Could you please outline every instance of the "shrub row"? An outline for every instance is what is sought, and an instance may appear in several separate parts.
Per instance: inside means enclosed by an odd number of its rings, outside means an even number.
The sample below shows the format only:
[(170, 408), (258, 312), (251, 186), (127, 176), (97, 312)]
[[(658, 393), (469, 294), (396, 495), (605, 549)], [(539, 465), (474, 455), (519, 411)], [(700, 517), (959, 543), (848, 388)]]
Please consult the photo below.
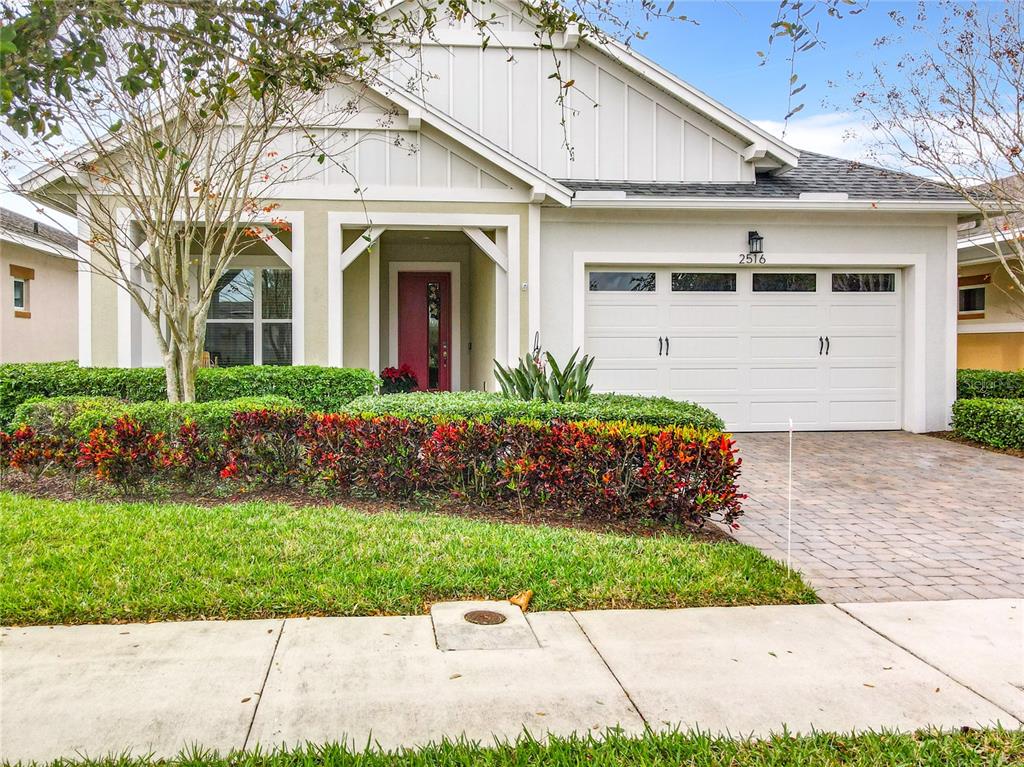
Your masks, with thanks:
[(952, 426), (956, 433), (966, 438), (998, 448), (1024, 450), (1024, 399), (959, 399), (954, 403)]
[(1024, 398), (1024, 370), (1010, 372), (980, 369), (965, 369), (957, 371), (957, 397), (961, 399), (977, 399), (992, 398), (1005, 399)]
[(26, 424), (11, 434), (0, 434), (0, 469), (14, 468), (36, 477), (48, 469), (87, 470), (100, 482), (112, 484), (127, 494), (136, 493), (153, 482), (226, 482), (251, 487), (281, 484), (303, 484), (328, 492), (406, 499), (425, 494), (488, 504), (505, 504), (522, 509), (559, 509), (581, 514), (649, 516), (700, 523), (713, 517), (731, 523), (741, 512), (737, 480), (740, 464), (733, 441), (717, 431), (699, 428), (577, 422), (434, 420), (313, 413), (282, 409), (235, 413), (225, 431), (215, 438), (201, 432), (192, 421), (181, 424), (175, 433), (155, 432), (124, 415), (109, 426), (97, 426), (85, 441), (41, 433)]
[(533, 419), (542, 421), (561, 420), (594, 420), (608, 422), (620, 421), (657, 426), (690, 426), (718, 430), (724, 430), (724, 424), (714, 412), (693, 403), (676, 401), (668, 398), (605, 394), (596, 394), (581, 402), (556, 403), (538, 400), (527, 401), (509, 398), (499, 393), (472, 392), (440, 393), (411, 393), (359, 397), (343, 408), (345, 412), (370, 416), (388, 415), (403, 418), (432, 418), (484, 420)]
[[(309, 366), (243, 366), (227, 368), (206, 368), (198, 370), (196, 381), (196, 399), (201, 402), (270, 395), (286, 397), (308, 409), (329, 412), (337, 411), (354, 398), (373, 393), (380, 382), (378, 377), (368, 370)], [(75, 362), (0, 365), (0, 425), (13, 423), (16, 408), (22, 403), (34, 398), (77, 396), (108, 397), (135, 402), (166, 400), (165, 374), (162, 368), (101, 368), (79, 367)]]
[(127, 417), (137, 422), (144, 428), (153, 432), (176, 433), (185, 422), (192, 422), (202, 434), (216, 437), (228, 428), (234, 414), (240, 412), (266, 410), (298, 410), (297, 403), (287, 398), (278, 396), (262, 396), (219, 401), (188, 403), (172, 403), (165, 401), (130, 403), (110, 397), (59, 397), (31, 400), (18, 405), (13, 420), (15, 424), (31, 426), (38, 433), (80, 440), (85, 440), (94, 429), (100, 426), (111, 427), (118, 418)]

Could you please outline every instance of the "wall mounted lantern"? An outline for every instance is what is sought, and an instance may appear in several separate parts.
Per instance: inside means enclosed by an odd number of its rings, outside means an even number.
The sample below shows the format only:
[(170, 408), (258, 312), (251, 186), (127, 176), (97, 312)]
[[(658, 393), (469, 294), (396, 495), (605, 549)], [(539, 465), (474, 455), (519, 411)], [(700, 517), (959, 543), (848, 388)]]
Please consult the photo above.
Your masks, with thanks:
[(748, 231), (748, 253), (751, 255), (758, 255), (763, 253), (763, 237), (756, 231)]

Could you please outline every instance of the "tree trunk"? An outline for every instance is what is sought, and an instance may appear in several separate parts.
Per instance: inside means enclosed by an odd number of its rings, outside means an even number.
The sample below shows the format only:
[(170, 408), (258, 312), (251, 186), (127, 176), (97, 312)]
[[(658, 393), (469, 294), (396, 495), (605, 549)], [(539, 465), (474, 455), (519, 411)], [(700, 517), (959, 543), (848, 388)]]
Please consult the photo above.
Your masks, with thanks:
[(168, 401), (174, 403), (181, 401), (181, 394), (178, 357), (173, 340), (163, 356)]

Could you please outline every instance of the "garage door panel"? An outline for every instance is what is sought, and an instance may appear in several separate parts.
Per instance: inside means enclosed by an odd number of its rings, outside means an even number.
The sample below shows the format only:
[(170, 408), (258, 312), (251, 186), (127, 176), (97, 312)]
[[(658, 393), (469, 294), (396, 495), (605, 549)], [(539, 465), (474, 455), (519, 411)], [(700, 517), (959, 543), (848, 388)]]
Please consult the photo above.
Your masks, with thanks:
[(660, 327), (657, 307), (623, 303), (591, 305), (589, 315), (589, 327), (594, 330), (615, 332), (627, 328), (634, 333), (641, 328), (650, 328), (650, 335), (656, 336)]
[(656, 359), (658, 350), (658, 339), (652, 335), (624, 335), (618, 336), (597, 335), (589, 336), (585, 339), (587, 351), (599, 361)]
[(673, 391), (682, 391), (706, 393), (711, 392), (738, 392), (740, 388), (740, 368), (734, 367), (694, 368), (672, 367), (669, 370), (669, 385)]
[(817, 304), (798, 305), (774, 303), (772, 304), (753, 304), (750, 309), (750, 319), (752, 327), (761, 328), (819, 328), (821, 324), (821, 312)]
[(829, 322), (832, 329), (847, 328), (891, 328), (898, 327), (899, 319), (899, 308), (894, 304), (881, 304), (874, 303), (866, 305), (838, 305), (834, 304), (829, 307)]
[(785, 360), (817, 360), (819, 356), (819, 347), (818, 336), (764, 335), (759, 334), (751, 336), (750, 343), (752, 359)]
[(673, 333), (689, 329), (704, 329), (713, 328), (720, 331), (737, 330), (740, 326), (743, 312), (740, 304), (674, 304), (669, 307), (669, 327)]
[(690, 401), (697, 401), (700, 405), (709, 409), (718, 415), (724, 423), (727, 430), (740, 430), (748, 421), (746, 405), (738, 400), (714, 399), (698, 399), (680, 394), (673, 398), (678, 399), (684, 399)]
[(892, 365), (874, 366), (830, 366), (828, 373), (828, 385), (831, 390), (871, 390), (884, 389), (896, 391), (899, 384), (899, 372), (896, 366)]
[(891, 428), (891, 424), (897, 420), (899, 411), (898, 402), (895, 398), (875, 400), (859, 399), (834, 399), (829, 402), (829, 421), (832, 426), (844, 428)]
[(694, 336), (670, 337), (670, 343), (669, 364), (676, 364), (680, 361), (693, 360), (738, 359), (740, 351), (740, 339), (735, 336), (709, 336)]
[(749, 379), (751, 391), (792, 391), (815, 392), (820, 388), (820, 371), (817, 366), (809, 367), (751, 367)]
[(819, 400), (815, 399), (774, 401), (752, 400), (750, 406), (750, 423), (753, 428), (766, 429), (788, 429), (789, 418), (793, 420), (795, 428), (807, 429), (820, 428), (821, 422), (821, 406)]
[(646, 367), (632, 363), (625, 366), (600, 366), (595, 361), (595, 365), (591, 372), (590, 381), (595, 392), (604, 393), (630, 393), (655, 396), (660, 393), (661, 389), (658, 365), (651, 365)]
[(899, 340), (896, 336), (886, 335), (863, 335), (855, 336), (833, 335), (830, 338), (828, 355), (830, 360), (840, 361), (858, 359), (896, 359), (899, 352)]

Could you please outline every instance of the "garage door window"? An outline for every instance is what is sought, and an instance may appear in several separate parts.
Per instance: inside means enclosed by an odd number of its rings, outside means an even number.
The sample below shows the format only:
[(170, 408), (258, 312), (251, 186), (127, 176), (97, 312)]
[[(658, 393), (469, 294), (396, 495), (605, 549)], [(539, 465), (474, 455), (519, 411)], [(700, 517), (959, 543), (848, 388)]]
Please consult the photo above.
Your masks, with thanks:
[(655, 292), (656, 280), (655, 272), (602, 271), (602, 272), (590, 272), (589, 289), (593, 292)]
[(895, 273), (832, 273), (832, 292), (895, 292)]
[(812, 273), (753, 273), (753, 292), (816, 292), (816, 275)]
[(736, 292), (736, 273), (728, 273), (688, 272), (681, 273), (673, 272), (671, 279), (671, 288), (673, 292)]

